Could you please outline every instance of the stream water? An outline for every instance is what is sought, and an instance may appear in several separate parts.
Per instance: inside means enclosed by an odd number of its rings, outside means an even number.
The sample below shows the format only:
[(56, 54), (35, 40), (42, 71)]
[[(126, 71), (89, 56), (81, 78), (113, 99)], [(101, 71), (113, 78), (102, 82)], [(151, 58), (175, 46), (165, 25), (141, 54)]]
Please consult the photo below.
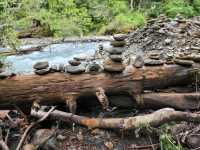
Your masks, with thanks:
[(6, 66), (5, 68), (5, 72), (9, 72), (19, 74), (29, 74), (33, 73), (33, 66), (36, 62), (43, 61), (48, 61), (50, 65), (67, 64), (68, 61), (74, 57), (85, 56), (89, 56), (94, 54), (96, 49), (97, 49), (99, 44), (101, 44), (105, 46), (105, 47), (109, 47), (109, 42), (70, 42), (72, 43), (68, 43), (56, 44), (50, 45), (44, 48), (41, 52), (37, 51), (33, 52), (29, 54), (19, 55), (14, 55), (6, 57), (4, 61), (5, 61)]

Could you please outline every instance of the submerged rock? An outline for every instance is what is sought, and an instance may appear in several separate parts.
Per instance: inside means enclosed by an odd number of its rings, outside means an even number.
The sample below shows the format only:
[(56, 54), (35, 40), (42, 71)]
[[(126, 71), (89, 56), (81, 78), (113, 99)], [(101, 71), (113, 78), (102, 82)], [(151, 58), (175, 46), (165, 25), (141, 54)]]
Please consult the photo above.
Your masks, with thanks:
[(112, 41), (111, 44), (113, 47), (122, 47), (126, 46), (126, 41)]
[(81, 65), (77, 66), (73, 66), (70, 65), (66, 66), (65, 70), (66, 68), (65, 72), (67, 72), (73, 74), (80, 74), (84, 72), (85, 72), (86, 69), (85, 66)]
[(43, 69), (45, 69), (49, 67), (49, 63), (47, 62), (37, 62), (33, 67), (33, 68), (38, 70)]
[(122, 60), (123, 60), (121, 55), (110, 55), (110, 57), (109, 55), (110, 59), (116, 62), (122, 62)]
[(44, 75), (50, 73), (50, 68), (46, 68), (46, 69), (35, 70), (35, 72), (34, 70), (35, 74), (40, 75)]
[(123, 41), (129, 36), (125, 34), (116, 34), (114, 35), (113, 36), (114, 40), (119, 41)]
[(148, 66), (152, 66), (163, 65), (164, 63), (164, 61), (160, 60), (149, 59), (145, 59), (144, 62), (145, 65)]
[(103, 64), (104, 70), (108, 72), (122, 72), (125, 68), (125, 67), (122, 63), (118, 62), (114, 62), (110, 59), (106, 59)]

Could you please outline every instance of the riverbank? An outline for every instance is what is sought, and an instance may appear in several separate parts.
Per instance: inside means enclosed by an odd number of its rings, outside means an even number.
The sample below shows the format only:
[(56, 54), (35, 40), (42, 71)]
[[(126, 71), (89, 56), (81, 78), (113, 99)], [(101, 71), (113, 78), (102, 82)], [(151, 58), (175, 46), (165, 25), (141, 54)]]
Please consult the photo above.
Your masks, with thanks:
[(2, 56), (14, 55), (18, 53), (20, 54), (24, 54), (29, 53), (35, 51), (41, 51), (41, 49), (49, 45), (54, 44), (69, 43), (73, 43), (80, 42), (78, 43), (91, 42), (104, 42), (108, 41), (108, 42), (113, 40), (113, 37), (111, 36), (86, 36), (82, 37), (75, 37), (57, 38), (50, 37), (46, 38), (26, 38), (20, 39), (20, 46), (17, 52), (16, 52), (9, 48), (1, 48), (0, 53), (1, 57)]

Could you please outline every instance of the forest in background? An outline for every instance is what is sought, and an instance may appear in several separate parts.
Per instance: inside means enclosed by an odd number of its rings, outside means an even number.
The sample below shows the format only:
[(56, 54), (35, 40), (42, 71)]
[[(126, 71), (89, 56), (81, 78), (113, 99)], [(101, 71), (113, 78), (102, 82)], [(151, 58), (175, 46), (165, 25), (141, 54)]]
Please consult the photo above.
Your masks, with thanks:
[(200, 0), (0, 0), (0, 31), (2, 36), (0, 38), (0, 42), (11, 46), (15, 44), (18, 31), (19, 32), (26, 31), (30, 30), (33, 26), (40, 26), (42, 29), (35, 33), (37, 37), (46, 36), (63, 37), (72, 36), (97, 35), (101, 35), (117, 33), (126, 33), (131, 31), (139, 27), (144, 26), (147, 19), (152, 17), (156, 17), (161, 14), (164, 14), (170, 17), (174, 17), (178, 14), (188, 17), (199, 15), (200, 11)]

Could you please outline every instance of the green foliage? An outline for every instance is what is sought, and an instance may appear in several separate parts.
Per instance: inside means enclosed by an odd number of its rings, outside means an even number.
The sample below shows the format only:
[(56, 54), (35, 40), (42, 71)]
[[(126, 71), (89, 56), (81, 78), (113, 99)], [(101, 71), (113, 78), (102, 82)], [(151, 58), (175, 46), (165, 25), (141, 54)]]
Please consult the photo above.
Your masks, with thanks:
[(197, 13), (198, 16), (200, 12), (200, 0), (193, 0), (193, 6), (195, 10)]
[(178, 13), (186, 17), (189, 17), (200, 14), (200, 0), (194, 0), (190, 1), (186, 0), (134, 0), (132, 4), (130, 0), (59, 0), (0, 0), (0, 25), (6, 24), (8, 29), (4, 28), (0, 42), (4, 41), (4, 43), (9, 44), (13, 46), (16, 40), (16, 35), (15, 31), (27, 31), (31, 30), (34, 26), (34, 20), (37, 20), (40, 24), (38, 25), (42, 28), (35, 33), (39, 36), (72, 36), (76, 35), (80, 36), (90, 34), (110, 34), (122, 32), (128, 32), (136, 28), (144, 25), (147, 17), (156, 17), (161, 14), (165, 14), (171, 17), (175, 17)]
[(195, 12), (193, 7), (189, 5), (188, 1), (184, 0), (169, 0), (165, 3), (164, 7), (164, 11), (168, 16), (173, 17), (174, 17), (178, 14), (180, 14), (186, 17), (190, 17), (194, 15)]
[(170, 126), (168, 125), (163, 125), (160, 131), (160, 142), (161, 150), (183, 150), (183, 147), (179, 144), (176, 143), (176, 142), (172, 137), (170, 133)]
[(124, 32), (127, 33), (131, 31), (129, 30), (137, 29), (135, 28), (140, 27), (144, 25), (145, 23), (146, 18), (145, 17), (144, 13), (136, 11), (134, 12), (129, 12), (124, 14), (120, 14), (115, 17), (113, 21), (106, 26), (105, 26), (100, 30), (100, 34), (104, 33), (109, 34), (120, 32)]

